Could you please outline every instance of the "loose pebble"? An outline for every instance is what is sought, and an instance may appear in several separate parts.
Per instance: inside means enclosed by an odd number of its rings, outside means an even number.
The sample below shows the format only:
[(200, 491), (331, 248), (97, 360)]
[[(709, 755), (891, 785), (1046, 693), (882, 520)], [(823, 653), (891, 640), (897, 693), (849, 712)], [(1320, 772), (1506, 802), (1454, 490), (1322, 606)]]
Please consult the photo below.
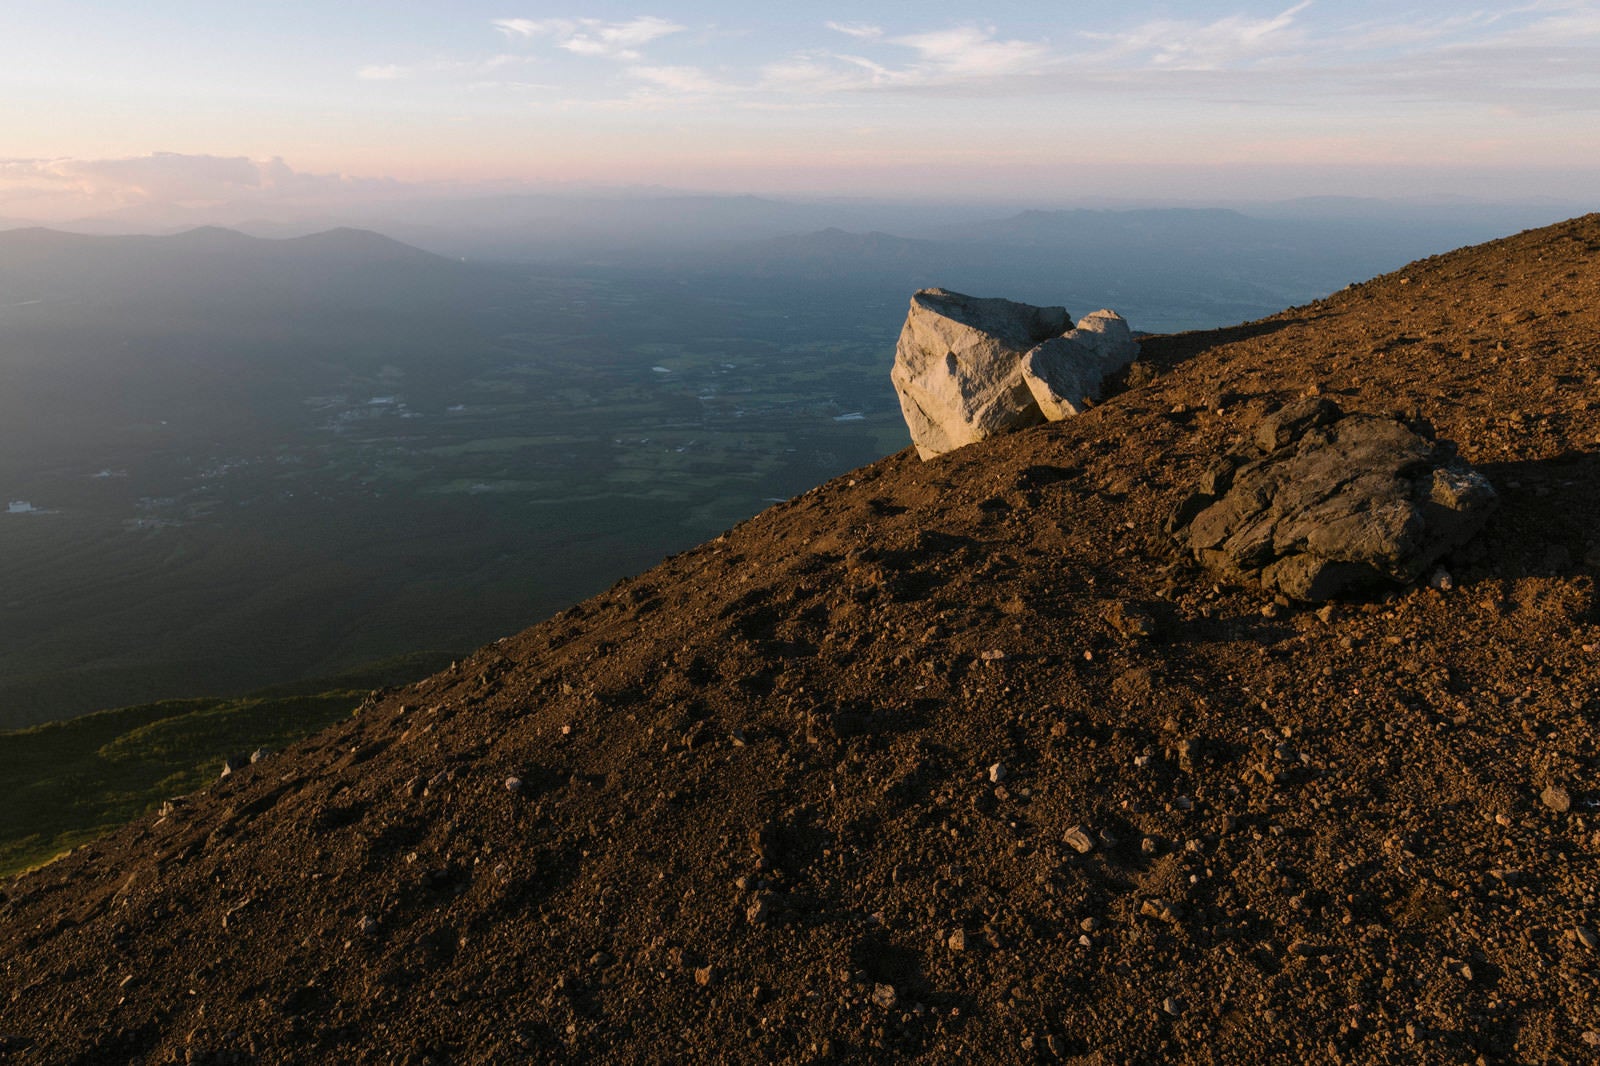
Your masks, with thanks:
[(1086, 828), (1081, 825), (1074, 825), (1063, 834), (1063, 842), (1067, 844), (1080, 854), (1086, 854), (1094, 848), (1094, 842)]
[(1154, 918), (1169, 923), (1177, 921), (1181, 915), (1181, 904), (1157, 898), (1144, 901), (1140, 910), (1141, 915)]

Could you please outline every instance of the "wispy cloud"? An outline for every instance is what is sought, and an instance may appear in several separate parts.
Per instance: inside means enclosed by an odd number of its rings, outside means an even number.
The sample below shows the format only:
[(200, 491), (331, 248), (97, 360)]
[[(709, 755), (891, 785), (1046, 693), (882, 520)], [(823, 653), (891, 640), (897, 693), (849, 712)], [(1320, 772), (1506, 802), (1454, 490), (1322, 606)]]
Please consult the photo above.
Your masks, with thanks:
[(1531, 13), (1537, 16), (1525, 24), (1508, 30), (1500, 36), (1500, 42), (1511, 47), (1543, 46), (1554, 47), (1568, 47), (1585, 43), (1593, 44), (1600, 36), (1600, 4), (1592, 0), (1571, 0), (1571, 2), (1534, 2), (1516, 10), (1520, 13)]
[(640, 16), (624, 21), (608, 21), (590, 18), (532, 20), (519, 18), (493, 20), (493, 25), (509, 38), (532, 39), (549, 38), (560, 48), (577, 55), (635, 61), (642, 58), (639, 48), (660, 38), (684, 31), (685, 26), (654, 16)]
[(1291, 108), (1323, 115), (1365, 112), (1378, 100), (1406, 109), (1472, 108), (1497, 116), (1600, 110), (1600, 5), (1591, 0), (1533, 0), (1523, 3), (1442, 15), (1400, 11), (1389, 17), (1345, 22), (1334, 15), (1311, 20), (1309, 2), (1296, 4), (1264, 19), (1235, 14), (1209, 21), (1153, 20), (1115, 31), (1079, 33), (1092, 46), (1068, 58), (1073, 76), (1062, 91), (1092, 91), (1128, 99), (1182, 99), (1277, 110)]
[(496, 73), (512, 67), (521, 66), (534, 62), (528, 57), (504, 53), (475, 59), (435, 59), (411, 65), (394, 64), (370, 65), (358, 70), (356, 75), (360, 80), (377, 81), (396, 81), (431, 76), (448, 76), (463, 75), (479, 77)]
[(1544, 114), (1600, 111), (1600, 5), (1590, 2), (1537, 1), (1493, 15), (1461, 32), (1441, 33), (1439, 39), (1400, 53), (1390, 61), (1368, 55), (1355, 55), (1345, 70), (1351, 83), (1348, 91), (1431, 102), (1481, 106), (1500, 119), (1511, 119)]
[(894, 74), (888, 68), (860, 57), (833, 55), (797, 55), (766, 65), (761, 71), (757, 88), (762, 92), (785, 97), (821, 97), (834, 94), (858, 92), (889, 83)]
[(1267, 19), (1235, 14), (1208, 22), (1164, 19), (1150, 20), (1128, 30), (1110, 33), (1085, 32), (1083, 36), (1104, 46), (1098, 54), (1084, 57), (1099, 62), (1145, 63), (1158, 68), (1182, 70), (1221, 70), (1282, 55), (1305, 47), (1307, 32), (1296, 24), (1297, 17), (1311, 6), (1311, 0), (1305, 0)]
[(680, 95), (718, 95), (732, 91), (736, 88), (719, 80), (697, 67), (689, 66), (634, 66), (628, 68), (627, 73), (657, 89)]
[[(761, 72), (761, 87), (770, 91), (815, 95), (888, 89), (949, 91), (994, 89), (1004, 80), (1045, 73), (1060, 61), (1045, 42), (1000, 38), (994, 28), (965, 25), (900, 36), (874, 41), (899, 53), (878, 59), (865, 55), (835, 52), (799, 54), (766, 65)], [(865, 40), (866, 34), (851, 34)]]
[(866, 23), (829, 21), (825, 23), (826, 28), (851, 37), (864, 40), (874, 40), (882, 37), (884, 32), (881, 26)]
[(68, 218), (92, 212), (152, 205), (206, 206), (214, 204), (282, 200), (307, 200), (355, 194), (369, 196), (394, 184), (386, 181), (354, 180), (335, 174), (314, 174), (295, 170), (279, 158), (261, 160), (239, 157), (158, 152), (142, 156), (96, 159), (69, 158), (0, 160), (0, 204), (9, 210), (20, 206), (35, 217)]
[[(1443, 13), (1401, 9), (1380, 17), (1350, 18), (1332, 6), (1282, 0), (1278, 11), (1264, 15), (1236, 11), (1198, 19), (1124, 17), (1055, 41), (1015, 34), (989, 22), (931, 26), (907, 33), (864, 21), (828, 21), (818, 25), (843, 46), (778, 53), (716, 47), (717, 65), (694, 65), (692, 54), (712, 55), (711, 40), (687, 34), (675, 43), (691, 62), (667, 64), (644, 58), (651, 45), (686, 28), (656, 15), (609, 21), (595, 18), (499, 19), (492, 24), (503, 37), (614, 61), (594, 77), (538, 86), (542, 104), (597, 108), (729, 106), (788, 110), (861, 106), (863, 99), (896, 96), (1031, 98), (1041, 100), (1092, 96), (1098, 107), (1159, 99), (1324, 113), (1341, 106), (1357, 112), (1379, 98), (1408, 108), (1486, 107), (1501, 114), (1600, 109), (1600, 2), (1590, 0), (1480, 0), (1489, 6)], [(369, 65), (358, 76), (375, 82), (465, 72), (485, 91), (498, 83), (484, 80), (493, 63), (533, 60), (524, 49), (468, 64)]]
[(914, 79), (984, 78), (1021, 73), (1036, 69), (1051, 59), (1050, 47), (1042, 42), (997, 39), (993, 28), (965, 26), (894, 38), (892, 42), (918, 52), (920, 62), (905, 73)]
[(242, 157), (156, 153), (145, 156), (105, 159), (83, 159), (11, 160), (0, 163), (0, 188), (17, 188), (69, 190), (86, 197), (132, 202), (158, 198), (172, 200), (210, 199), (244, 190), (258, 189), (274, 180), (268, 165)]
[(1328, 43), (1345, 52), (1380, 52), (1390, 50), (1423, 48), (1486, 30), (1504, 18), (1502, 12), (1472, 11), (1456, 15), (1437, 17), (1404, 17), (1356, 23), (1332, 35)]

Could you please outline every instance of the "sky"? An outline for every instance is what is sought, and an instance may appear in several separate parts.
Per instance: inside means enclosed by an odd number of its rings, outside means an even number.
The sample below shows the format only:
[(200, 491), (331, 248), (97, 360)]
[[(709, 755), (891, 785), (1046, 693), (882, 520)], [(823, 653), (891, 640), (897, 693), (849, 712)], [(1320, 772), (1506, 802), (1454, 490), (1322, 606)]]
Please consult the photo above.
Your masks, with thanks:
[(1591, 199), (1600, 168), (1600, 0), (1533, 0), (1523, 3), (1270, 2), (955, 2), (750, 5), (719, 0), (568, 4), (505, 0), (272, 0), (54, 1), (0, 6), (0, 218), (74, 217), (152, 203), (291, 200), (311, 202), (603, 185), (790, 196), (921, 200), (1145, 198), (1179, 202), (1320, 195)]

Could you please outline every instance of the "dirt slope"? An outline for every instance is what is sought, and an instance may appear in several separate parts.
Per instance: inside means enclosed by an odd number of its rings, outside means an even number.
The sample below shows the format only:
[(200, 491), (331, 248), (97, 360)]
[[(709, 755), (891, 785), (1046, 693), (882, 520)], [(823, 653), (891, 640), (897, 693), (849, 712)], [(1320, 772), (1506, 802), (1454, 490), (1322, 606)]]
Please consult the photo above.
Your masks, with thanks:
[[(40, 871), (5, 884), (0, 910), (0, 1059), (21, 1063), (318, 1062), (1590, 1062), (1600, 1055), (1600, 635), (1594, 596), (1600, 502), (1600, 215), (1439, 257), (1258, 323), (1146, 342), (1156, 377), (1078, 418), (922, 462), (906, 451), (815, 490), (409, 689), (381, 694), (355, 719)], [(1170, 554), (1159, 524), (1189, 483), (1261, 414), (1314, 386), (1352, 410), (1415, 409), (1494, 480), (1503, 504), (1475, 549), (1448, 563), (1455, 586), (1318, 612), (1223, 588)], [(1124, 636), (1116, 621), (1149, 614), (1155, 637)]]

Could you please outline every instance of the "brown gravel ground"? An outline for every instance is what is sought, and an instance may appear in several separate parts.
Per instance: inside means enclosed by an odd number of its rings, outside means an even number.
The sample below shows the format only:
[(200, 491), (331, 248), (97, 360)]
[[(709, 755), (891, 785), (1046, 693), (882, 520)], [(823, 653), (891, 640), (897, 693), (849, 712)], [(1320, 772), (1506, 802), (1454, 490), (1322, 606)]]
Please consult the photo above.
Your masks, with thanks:
[[(1600, 215), (1415, 263), (1317, 303), (1237, 328), (1148, 339), (1138, 384), (1081, 417), (920, 462), (908, 450), (824, 485), (408, 689), (376, 694), (357, 718), (4, 886), (0, 906), (0, 1060), (19, 1063), (983, 1062), (1176, 1063), (1576, 1063), (1600, 1061), (1600, 622), (1594, 598), (1600, 527)], [(1455, 584), (1320, 611), (1222, 587), (1171, 553), (1159, 526), (1187, 485), (1263, 413), (1315, 386), (1350, 410), (1406, 410), (1427, 418), (1499, 487), (1503, 505), (1477, 543), (1446, 563)], [(1122, 636), (1116, 619), (1153, 615), (1154, 637)]]

